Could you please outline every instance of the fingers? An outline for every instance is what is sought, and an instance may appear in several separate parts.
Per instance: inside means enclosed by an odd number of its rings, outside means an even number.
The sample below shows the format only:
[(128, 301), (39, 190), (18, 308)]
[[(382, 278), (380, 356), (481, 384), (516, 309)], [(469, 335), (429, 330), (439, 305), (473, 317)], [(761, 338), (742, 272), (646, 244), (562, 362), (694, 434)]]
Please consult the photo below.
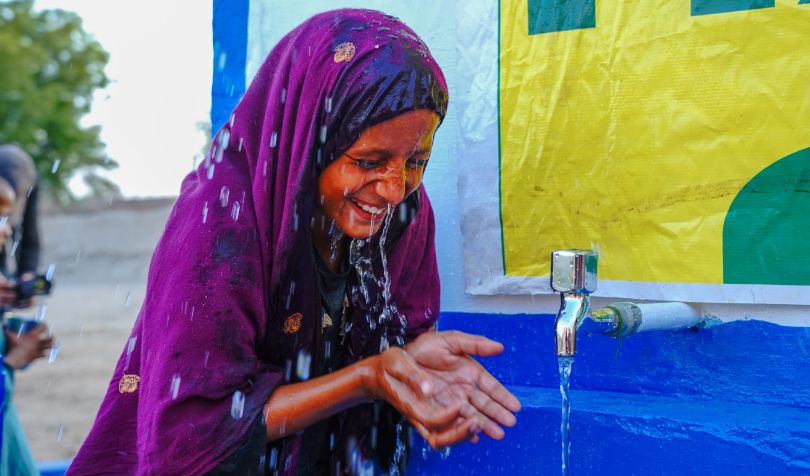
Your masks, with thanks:
[(478, 363), (479, 372), (476, 383), (477, 387), (493, 400), (501, 405), (510, 412), (515, 413), (521, 410), (521, 405), (518, 399), (510, 392), (496, 379)]
[(450, 351), (454, 354), (460, 355), (463, 354), (483, 356), (486, 357), (498, 355), (503, 352), (504, 348), (502, 344), (496, 341), (480, 336), (464, 333), (457, 331), (447, 331), (439, 334), (445, 341)]
[(480, 390), (474, 390), (470, 397), (470, 401), (487, 419), (504, 426), (510, 427), (514, 426), (517, 420), (513, 414), (499, 403)]
[(476, 420), (464, 419), (457, 424), (438, 432), (431, 432), (417, 422), (414, 426), (420, 434), (431, 447), (435, 450), (453, 445), (474, 438), (478, 438), (477, 436), (480, 426)]

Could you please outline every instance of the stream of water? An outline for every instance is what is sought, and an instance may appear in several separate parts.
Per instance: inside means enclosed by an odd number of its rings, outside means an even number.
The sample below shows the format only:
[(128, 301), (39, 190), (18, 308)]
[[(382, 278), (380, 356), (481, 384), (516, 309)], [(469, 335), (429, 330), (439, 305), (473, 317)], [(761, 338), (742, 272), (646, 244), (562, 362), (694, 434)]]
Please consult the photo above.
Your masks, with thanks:
[(558, 362), (560, 381), (560, 390), (562, 399), (561, 412), (562, 416), (561, 421), (561, 439), (562, 443), (561, 462), (561, 471), (563, 476), (568, 476), (570, 473), (569, 459), (570, 455), (570, 424), (569, 422), (570, 414), (569, 386), (571, 370), (573, 362), (573, 357), (559, 357)]

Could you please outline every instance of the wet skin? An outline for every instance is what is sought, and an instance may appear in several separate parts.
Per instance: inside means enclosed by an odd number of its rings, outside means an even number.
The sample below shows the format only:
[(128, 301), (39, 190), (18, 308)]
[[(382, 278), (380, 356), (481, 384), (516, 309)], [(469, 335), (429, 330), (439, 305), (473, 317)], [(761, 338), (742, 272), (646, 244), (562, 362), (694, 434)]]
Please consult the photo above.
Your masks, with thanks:
[(367, 128), (354, 143), (322, 172), (318, 180), (319, 199), (316, 203), (316, 213), (325, 215), (325, 221), (316, 216), (312, 231), (313, 240), (324, 261), (331, 264), (340, 261), (340, 255), (331, 260), (331, 243), (327, 233), (331, 222), (349, 238), (366, 238), (378, 232), (387, 213), (388, 207), (398, 205), (420, 185), (433, 143), (433, 137), (439, 124), (439, 117), (430, 110), (415, 110)]
[[(502, 344), (482, 337), (456, 332), (428, 332), (401, 348), (395, 347), (334, 372), (303, 382), (281, 386), (271, 396), (265, 406), (267, 436), (270, 441), (296, 433), (318, 421), (360, 403), (383, 399), (392, 405), (409, 420), (432, 447), (440, 448), (468, 440), (477, 443), (479, 432), (498, 440), (504, 437), (502, 426), (514, 426), (521, 403), (470, 356), (495, 356), (503, 351)], [(366, 238), (379, 230), (387, 209), (400, 203), (420, 185), (439, 119), (435, 113), (423, 109), (406, 113), (366, 129), (349, 149), (325, 169), (319, 178), (319, 199), (312, 231), (313, 241), (324, 261), (334, 269), (341, 260), (340, 253), (332, 259), (329, 225), (334, 222), (347, 238)]]

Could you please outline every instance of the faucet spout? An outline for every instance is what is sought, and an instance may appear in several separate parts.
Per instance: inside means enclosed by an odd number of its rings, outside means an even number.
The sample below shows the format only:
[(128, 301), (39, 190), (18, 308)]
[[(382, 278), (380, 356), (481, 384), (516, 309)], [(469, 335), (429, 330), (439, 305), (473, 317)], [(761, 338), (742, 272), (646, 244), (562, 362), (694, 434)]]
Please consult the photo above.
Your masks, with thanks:
[(584, 293), (561, 293), (561, 305), (556, 317), (555, 324), (555, 348), (557, 357), (574, 356), (576, 349), (576, 336), (577, 330), (588, 313), (590, 305), (589, 295)]
[(596, 290), (597, 278), (597, 254), (590, 250), (571, 249), (553, 251), (551, 257), (551, 288), (561, 295), (561, 305), (555, 321), (555, 349), (558, 357), (574, 355), (576, 348), (576, 334), (578, 328), (588, 314), (590, 305), (589, 295)]

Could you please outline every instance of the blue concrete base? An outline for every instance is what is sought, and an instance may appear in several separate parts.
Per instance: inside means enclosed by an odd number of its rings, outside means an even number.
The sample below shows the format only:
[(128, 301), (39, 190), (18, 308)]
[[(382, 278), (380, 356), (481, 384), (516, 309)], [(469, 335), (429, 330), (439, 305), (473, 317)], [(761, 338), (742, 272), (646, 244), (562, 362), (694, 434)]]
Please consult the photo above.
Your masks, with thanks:
[[(700, 330), (641, 334), (618, 341), (600, 335), (582, 336), (571, 374), (571, 475), (715, 475), (810, 475), (810, 364), (810, 329), (786, 327), (750, 320)], [(556, 359), (553, 354), (553, 316), (458, 314), (442, 314), (439, 327), (487, 335), (504, 342), (507, 351), (501, 356), (484, 362), (491, 372), (504, 382), (525, 406), (515, 426), (500, 443), (484, 438), (476, 446), (468, 443), (454, 447), (445, 461), (436, 452), (420, 451), (427, 446), (418, 436), (407, 473), (413, 475), (482, 474), (534, 475), (559, 474), (561, 463), (560, 421), (561, 405)]]
[[(777, 408), (753, 404), (743, 404), (594, 391), (576, 391), (571, 394), (571, 474), (629, 475), (740, 474), (772, 474), (785, 475), (810, 473), (810, 428), (807, 409), (785, 407)], [(483, 474), (531, 475), (560, 473), (560, 395), (558, 389), (510, 387), (524, 405), (516, 426), (508, 431), (506, 439), (500, 442), (484, 439), (476, 445), (466, 444), (453, 448), (446, 461), (436, 452), (427, 452), (427, 458), (423, 457), (424, 442), (418, 440), (408, 473), (415, 475)]]

